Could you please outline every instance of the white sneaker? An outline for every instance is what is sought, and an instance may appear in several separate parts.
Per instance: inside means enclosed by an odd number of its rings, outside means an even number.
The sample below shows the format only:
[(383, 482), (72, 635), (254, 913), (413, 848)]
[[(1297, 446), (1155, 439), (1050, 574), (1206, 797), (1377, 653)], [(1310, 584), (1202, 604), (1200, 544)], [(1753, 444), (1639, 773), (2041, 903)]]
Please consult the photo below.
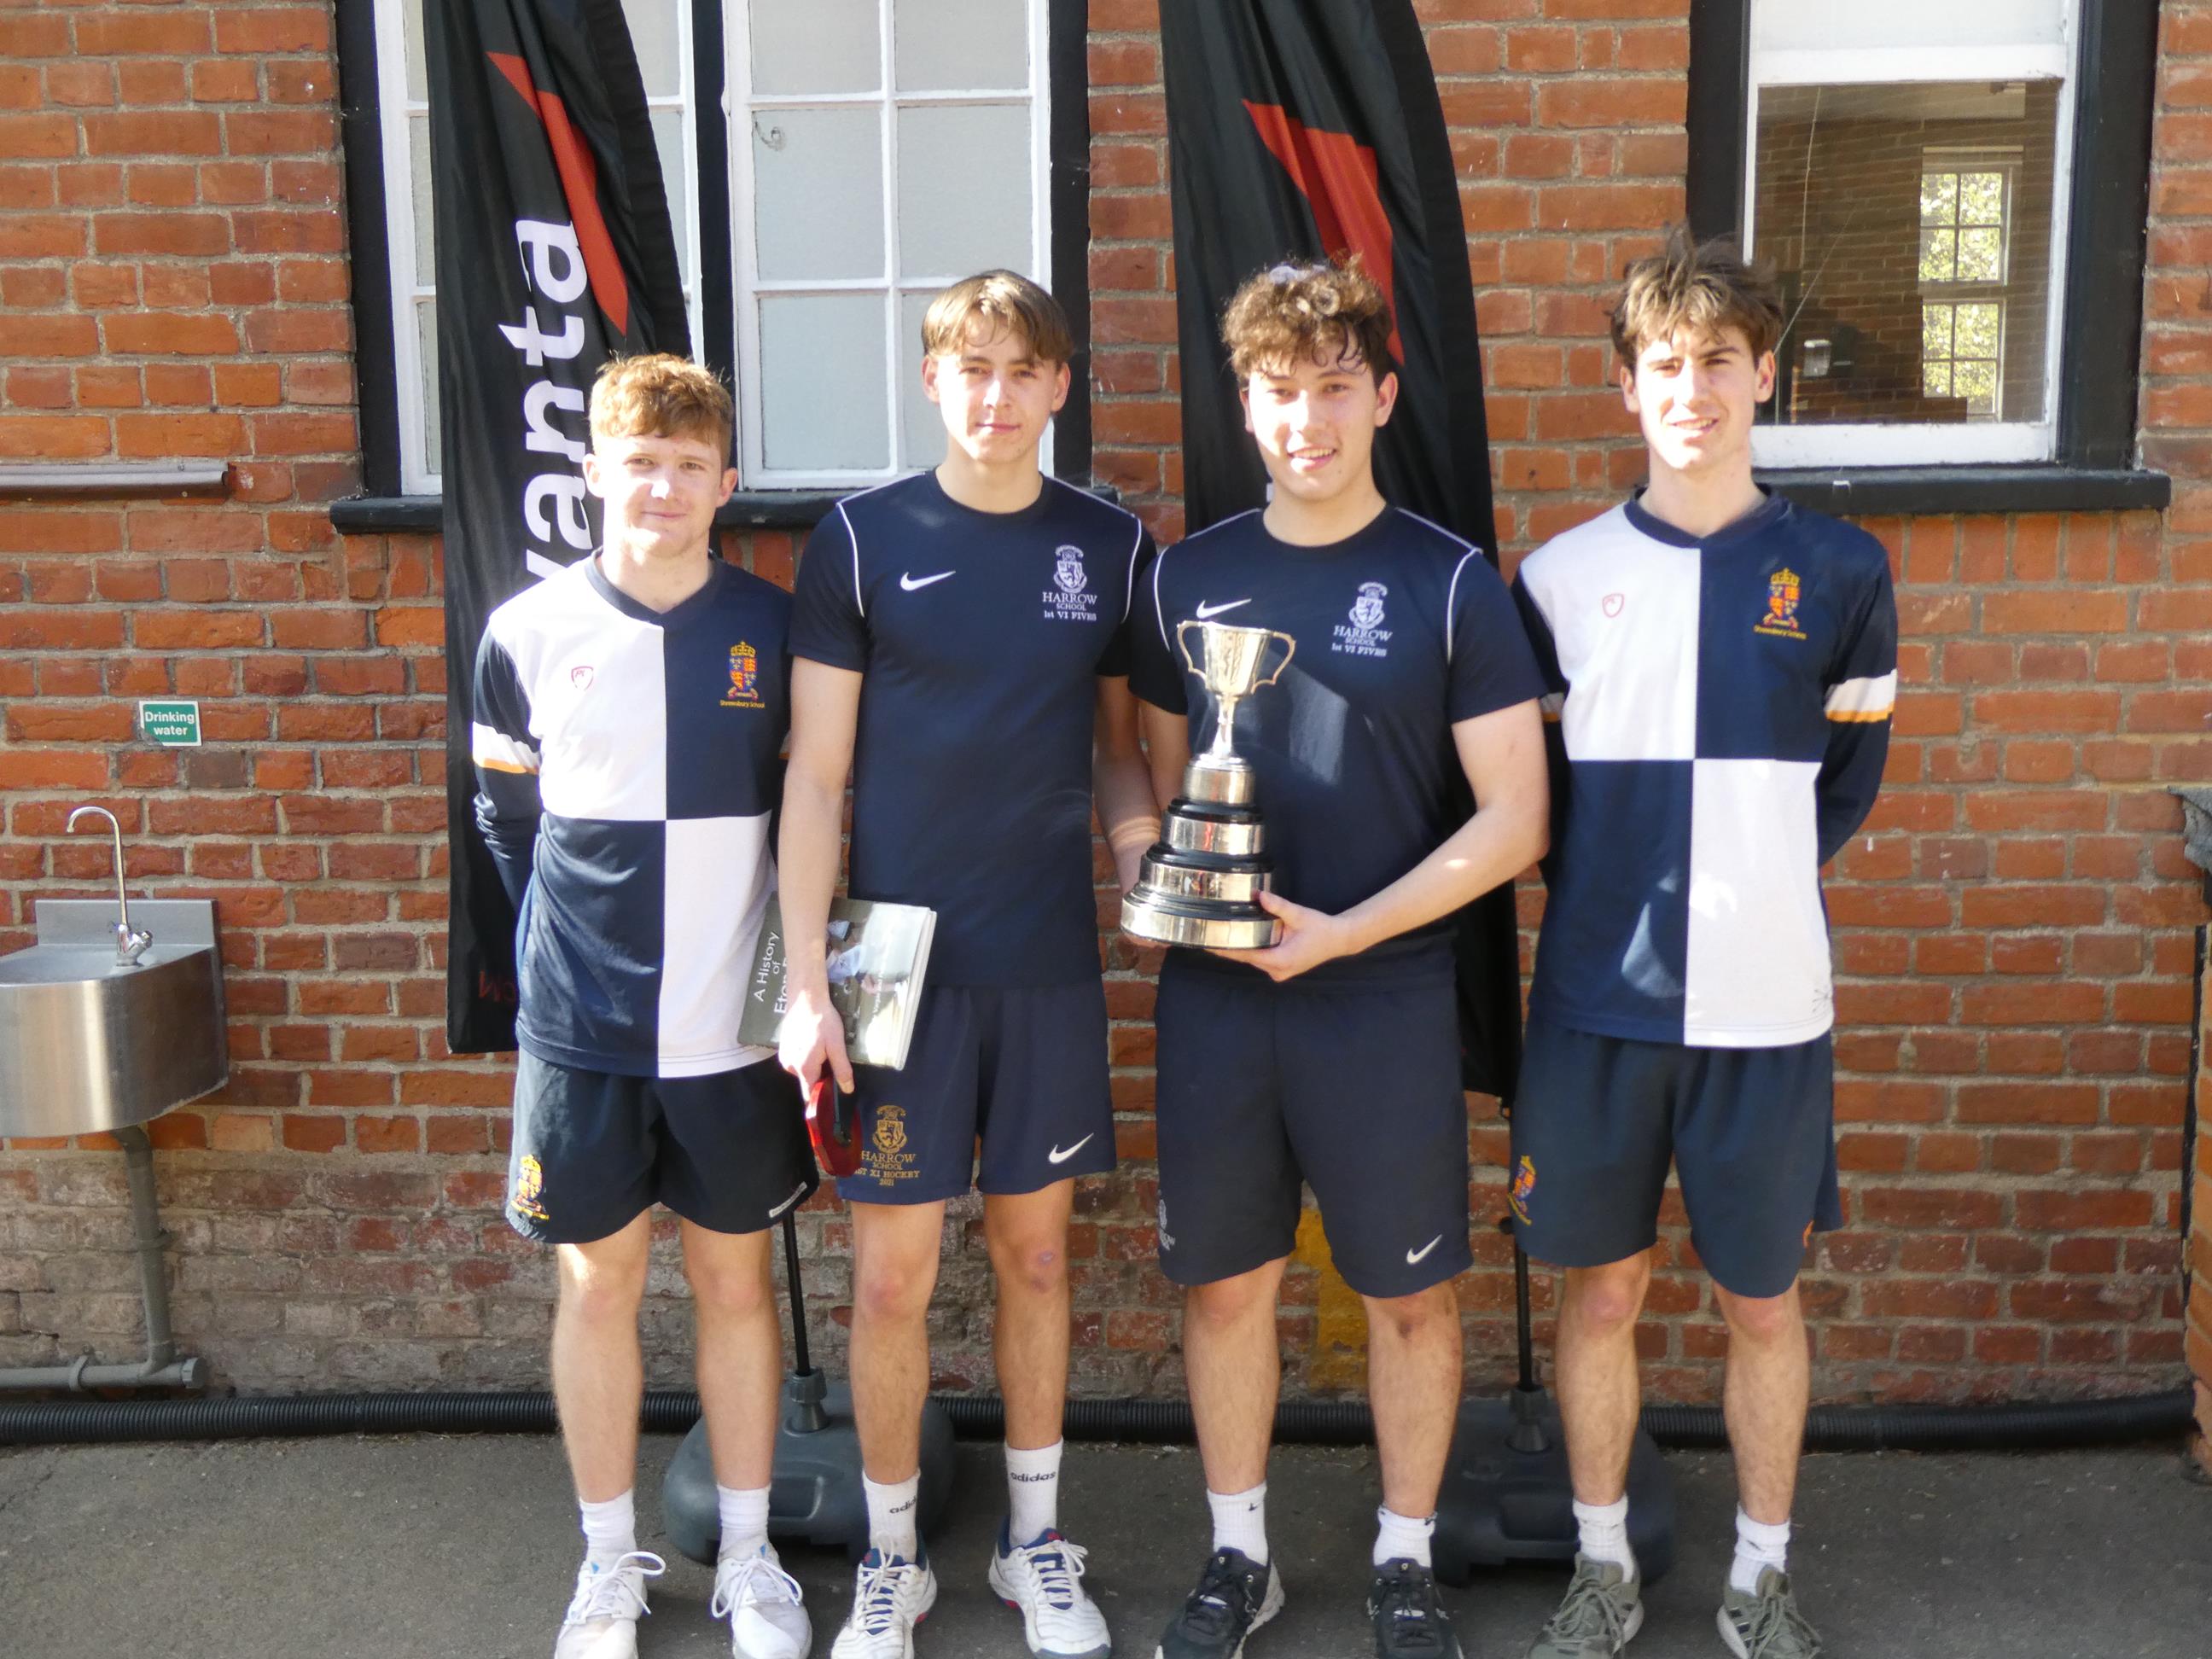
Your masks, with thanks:
[(579, 1570), (574, 1591), (556, 1640), (553, 1659), (636, 1659), (636, 1621), (647, 1613), (645, 1582), (665, 1572), (665, 1561), (650, 1552), (635, 1551), (623, 1555), (609, 1568), (587, 1560)]
[(1110, 1637), (1103, 1616), (1081, 1588), (1086, 1554), (1085, 1547), (1068, 1542), (1057, 1530), (1048, 1530), (1029, 1545), (1009, 1547), (1006, 1530), (1002, 1527), (1000, 1549), (995, 1551), (988, 1571), (989, 1585), (1003, 1601), (1023, 1614), (1025, 1640), (1031, 1652), (1043, 1659), (1105, 1659), (1110, 1651)]
[(710, 1615), (731, 1620), (732, 1659), (805, 1659), (811, 1650), (811, 1631), (799, 1583), (781, 1569), (773, 1546), (763, 1544), (754, 1555), (723, 1555), (718, 1562)]
[(926, 1561), (914, 1561), (871, 1550), (858, 1567), (853, 1607), (846, 1624), (833, 1644), (830, 1659), (914, 1659), (913, 1630), (933, 1607), (939, 1590), (934, 1574)]

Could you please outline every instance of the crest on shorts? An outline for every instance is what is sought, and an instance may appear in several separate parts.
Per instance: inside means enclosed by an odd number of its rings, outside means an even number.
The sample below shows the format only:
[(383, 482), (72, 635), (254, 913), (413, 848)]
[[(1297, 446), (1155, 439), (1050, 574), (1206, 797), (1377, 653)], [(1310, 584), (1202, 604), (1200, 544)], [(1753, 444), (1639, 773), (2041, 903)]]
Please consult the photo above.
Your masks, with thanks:
[(1786, 567), (1776, 570), (1770, 577), (1766, 609), (1753, 630), (1759, 635), (1802, 640), (1807, 637), (1801, 629), (1797, 611), (1802, 594), (1802, 577)]
[(1531, 1157), (1524, 1155), (1519, 1159), (1511, 1182), (1509, 1196), (1509, 1205), (1517, 1220), (1525, 1224), (1533, 1224), (1528, 1206), (1536, 1184), (1536, 1170)]
[(542, 1166), (534, 1156), (526, 1155), (520, 1159), (508, 1203), (511, 1209), (517, 1213), (539, 1222), (547, 1221), (550, 1216), (542, 1202), (543, 1176)]
[(903, 1127), (903, 1109), (894, 1104), (884, 1104), (878, 1109), (872, 1139), (877, 1148), (885, 1157), (895, 1156), (905, 1147), (908, 1138)]
[(721, 702), (722, 707), (757, 708), (764, 706), (759, 693), (758, 678), (759, 667), (757, 652), (748, 641), (740, 641), (731, 647), (729, 654), (728, 684)]
[(1087, 585), (1087, 576), (1083, 564), (1081, 550), (1073, 545), (1062, 544), (1057, 548), (1054, 582), (1064, 593), (1073, 594), (1083, 592)]

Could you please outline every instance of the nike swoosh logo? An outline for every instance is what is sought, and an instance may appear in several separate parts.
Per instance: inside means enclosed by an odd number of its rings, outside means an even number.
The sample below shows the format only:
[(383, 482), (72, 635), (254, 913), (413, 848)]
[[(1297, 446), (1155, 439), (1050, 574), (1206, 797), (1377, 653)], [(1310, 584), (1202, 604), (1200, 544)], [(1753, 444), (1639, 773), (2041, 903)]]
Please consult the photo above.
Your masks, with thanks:
[(901, 586), (904, 591), (914, 592), (947, 579), (956, 572), (950, 570), (917, 579), (908, 574), (902, 574)]
[(802, 1182), (787, 1198), (768, 1212), (768, 1218), (772, 1221), (779, 1218), (805, 1196), (807, 1191), (807, 1184)]
[(1096, 1134), (1094, 1131), (1064, 1150), (1055, 1146), (1048, 1152), (1048, 1162), (1055, 1165), (1063, 1163), (1073, 1156)]
[(1206, 620), (1249, 604), (1251, 600), (1248, 598), (1216, 605), (1209, 605), (1202, 602), (1196, 607), (1195, 615), (1198, 619)]
[(1441, 1242), (1443, 1236), (1441, 1234), (1418, 1250), (1409, 1250), (1405, 1254), (1407, 1265), (1416, 1265), (1429, 1255)]

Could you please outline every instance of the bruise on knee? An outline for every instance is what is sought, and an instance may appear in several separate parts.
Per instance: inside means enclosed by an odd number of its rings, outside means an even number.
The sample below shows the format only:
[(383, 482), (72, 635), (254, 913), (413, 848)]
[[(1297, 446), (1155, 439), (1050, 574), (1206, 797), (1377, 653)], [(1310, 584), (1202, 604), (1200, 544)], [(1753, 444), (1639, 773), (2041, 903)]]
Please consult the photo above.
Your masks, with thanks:
[(1066, 1252), (1058, 1241), (1044, 1244), (1018, 1243), (994, 1244), (991, 1250), (994, 1272), (1001, 1286), (1016, 1285), (1036, 1296), (1051, 1295), (1066, 1284), (1067, 1276)]

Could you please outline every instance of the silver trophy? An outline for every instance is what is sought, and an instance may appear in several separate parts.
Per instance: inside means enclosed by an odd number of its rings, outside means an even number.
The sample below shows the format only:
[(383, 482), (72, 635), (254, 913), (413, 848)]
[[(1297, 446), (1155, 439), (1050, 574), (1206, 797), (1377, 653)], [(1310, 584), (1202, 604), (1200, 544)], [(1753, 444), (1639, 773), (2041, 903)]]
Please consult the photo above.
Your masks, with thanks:
[[(1143, 858), (1139, 884), (1122, 901), (1121, 927), (1134, 937), (1176, 945), (1248, 949), (1271, 946), (1279, 936), (1281, 924), (1259, 904), (1258, 895), (1271, 887), (1272, 861), (1263, 854), (1264, 831), (1256, 805), (1254, 769), (1232, 749), (1237, 704), (1278, 680), (1295, 653), (1295, 640), (1279, 631), (1187, 619), (1176, 629), (1176, 642), (1189, 671), (1199, 677), (1215, 703), (1216, 719), (1212, 742), (1186, 766), (1182, 791), (1164, 814), (1163, 837)], [(1266, 666), (1272, 646), (1280, 643), (1281, 654), (1270, 671)], [(1194, 658), (1188, 638), (1194, 629), (1201, 647)]]

